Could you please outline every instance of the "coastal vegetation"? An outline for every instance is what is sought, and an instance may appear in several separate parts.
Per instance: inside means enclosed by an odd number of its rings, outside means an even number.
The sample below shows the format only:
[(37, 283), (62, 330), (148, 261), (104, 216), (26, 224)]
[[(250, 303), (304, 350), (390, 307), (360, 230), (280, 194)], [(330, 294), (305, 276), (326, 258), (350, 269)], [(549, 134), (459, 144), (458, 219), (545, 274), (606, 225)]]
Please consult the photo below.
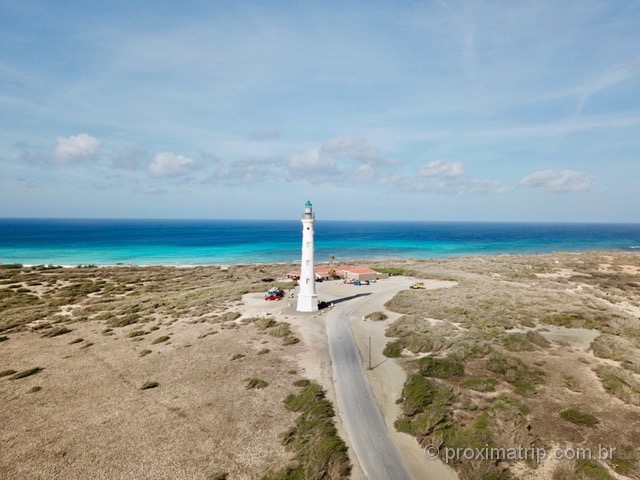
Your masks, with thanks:
[(289, 394), (284, 401), (287, 409), (299, 414), (293, 427), (284, 435), (283, 444), (294, 453), (294, 461), (277, 471), (267, 473), (262, 480), (333, 479), (337, 480), (349, 478), (351, 466), (347, 453), (347, 448), (343, 440), (338, 436), (333, 419), (335, 412), (330, 402), (326, 399), (324, 391), (321, 386), (306, 379), (295, 381), (294, 385), (303, 389), (298, 393)]
[[(395, 424), (397, 429), (415, 436), (420, 445), (434, 444), (444, 448), (509, 447), (513, 445), (619, 446), (640, 444), (640, 435), (626, 427), (640, 415), (640, 264), (637, 254), (597, 253), (458, 258), (400, 263), (398, 271), (412, 271), (414, 278), (455, 280), (456, 284), (447, 288), (402, 291), (386, 304), (387, 309), (402, 316), (389, 324), (386, 334), (391, 338), (383, 354), (398, 360), (408, 374), (400, 399), (401, 413)], [(630, 479), (640, 477), (640, 460), (636, 449), (621, 449), (611, 458), (599, 460), (565, 460), (558, 463), (553, 478), (613, 478), (613, 471)], [(536, 470), (536, 466), (503, 461), (492, 462), (454, 459), (451, 463), (463, 480), (482, 478), (509, 479), (522, 478), (526, 469)], [(625, 404), (611, 408), (614, 397)], [(556, 415), (559, 421), (549, 421), (549, 415)]]

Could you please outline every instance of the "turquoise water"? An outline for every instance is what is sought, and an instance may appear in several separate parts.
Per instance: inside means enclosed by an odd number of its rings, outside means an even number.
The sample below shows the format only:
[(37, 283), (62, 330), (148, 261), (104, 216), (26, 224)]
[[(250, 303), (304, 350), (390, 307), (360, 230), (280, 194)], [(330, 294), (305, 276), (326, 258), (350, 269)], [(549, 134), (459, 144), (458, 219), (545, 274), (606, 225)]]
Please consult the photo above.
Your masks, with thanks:
[[(47, 264), (63, 265), (94, 264), (102, 265), (127, 264), (152, 265), (250, 263), (265, 263), (299, 261), (301, 245), (301, 225), (299, 221), (159, 220), (9, 219), (0, 219), (0, 263)], [(465, 255), (519, 253), (544, 253), (556, 251), (619, 250), (640, 252), (640, 224), (579, 224), (432, 222), (347, 222), (318, 220), (315, 227), (316, 261), (327, 261), (331, 254), (338, 260), (401, 258), (428, 258)]]

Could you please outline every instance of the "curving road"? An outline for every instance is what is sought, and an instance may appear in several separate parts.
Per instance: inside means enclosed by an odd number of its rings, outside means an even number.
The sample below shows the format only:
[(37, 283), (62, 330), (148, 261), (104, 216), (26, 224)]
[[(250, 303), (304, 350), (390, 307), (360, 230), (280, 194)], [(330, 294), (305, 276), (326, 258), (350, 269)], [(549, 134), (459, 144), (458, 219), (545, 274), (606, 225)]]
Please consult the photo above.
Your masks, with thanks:
[(352, 446), (366, 477), (373, 480), (383, 479), (398, 480), (412, 479), (403, 462), (399, 452), (390, 437), (385, 423), (366, 378), (362, 362), (350, 329), (348, 320), (352, 312), (364, 303), (391, 289), (390, 289), (336, 304), (327, 317), (326, 324), (327, 337), (339, 410)]

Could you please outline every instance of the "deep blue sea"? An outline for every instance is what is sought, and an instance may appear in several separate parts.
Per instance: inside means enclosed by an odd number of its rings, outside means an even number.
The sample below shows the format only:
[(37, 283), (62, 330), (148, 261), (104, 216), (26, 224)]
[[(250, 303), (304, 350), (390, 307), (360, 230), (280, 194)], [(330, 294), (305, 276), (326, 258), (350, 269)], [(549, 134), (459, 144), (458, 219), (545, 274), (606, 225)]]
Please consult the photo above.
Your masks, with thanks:
[[(72, 265), (85, 264), (110, 265), (118, 264), (167, 265), (286, 262), (299, 260), (301, 245), (301, 221), (182, 220), (0, 219), (0, 263)], [(363, 222), (318, 220), (315, 226), (316, 261), (324, 262), (333, 254), (337, 261), (360, 259), (419, 258), (487, 254), (522, 254), (561, 251), (574, 252), (592, 250), (619, 250), (640, 252), (640, 224), (483, 223), (431, 222)]]

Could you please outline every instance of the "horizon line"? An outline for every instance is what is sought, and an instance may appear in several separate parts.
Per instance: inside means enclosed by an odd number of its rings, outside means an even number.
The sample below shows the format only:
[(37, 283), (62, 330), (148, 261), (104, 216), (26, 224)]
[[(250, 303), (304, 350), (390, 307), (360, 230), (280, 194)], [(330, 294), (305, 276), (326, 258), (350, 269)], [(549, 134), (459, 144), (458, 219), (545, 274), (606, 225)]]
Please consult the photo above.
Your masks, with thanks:
[[(640, 225), (640, 221), (574, 221), (552, 220), (418, 220), (378, 219), (374, 220), (360, 219), (321, 219), (320, 222), (346, 222), (369, 223), (446, 223), (493, 224), (548, 224), (593, 225)], [(0, 221), (11, 220), (49, 220), (53, 221), (60, 220), (91, 221), (168, 221), (202, 222), (217, 221), (242, 222), (298, 222), (300, 219), (292, 218), (270, 219), (248, 218), (174, 218), (152, 217), (28, 217), (9, 216), (5, 217), (0, 217)]]

